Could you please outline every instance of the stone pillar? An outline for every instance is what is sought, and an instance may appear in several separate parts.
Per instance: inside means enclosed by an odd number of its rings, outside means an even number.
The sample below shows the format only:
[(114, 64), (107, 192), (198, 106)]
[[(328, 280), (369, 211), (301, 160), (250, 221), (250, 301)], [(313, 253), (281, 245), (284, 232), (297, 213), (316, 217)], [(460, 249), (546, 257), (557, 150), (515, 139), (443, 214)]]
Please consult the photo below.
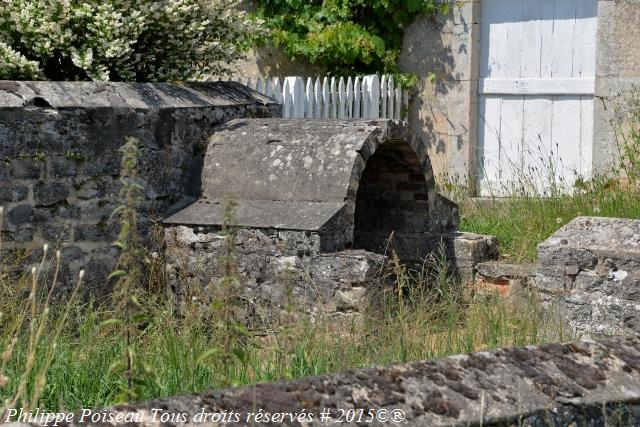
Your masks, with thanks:
[(463, 0), (451, 5), (451, 11), (445, 15), (419, 17), (405, 29), (402, 52), (399, 59), (400, 69), (404, 72), (416, 74), (419, 78), (417, 90), (410, 102), (409, 111), (410, 124), (427, 144), (433, 168), (440, 181), (449, 179), (457, 182), (470, 184), (468, 188), (475, 188), (478, 107), (477, 84), (479, 68), (478, 64), (480, 53), (480, 26), (481, 2), (477, 0)]
[(598, 18), (596, 64), (596, 86), (594, 110), (593, 170), (596, 174), (610, 172), (611, 168), (617, 165), (619, 158), (619, 153), (612, 121), (615, 117), (615, 108), (617, 100), (622, 101), (618, 96), (630, 90), (634, 85), (640, 87), (640, 0), (600, 0), (598, 6)]

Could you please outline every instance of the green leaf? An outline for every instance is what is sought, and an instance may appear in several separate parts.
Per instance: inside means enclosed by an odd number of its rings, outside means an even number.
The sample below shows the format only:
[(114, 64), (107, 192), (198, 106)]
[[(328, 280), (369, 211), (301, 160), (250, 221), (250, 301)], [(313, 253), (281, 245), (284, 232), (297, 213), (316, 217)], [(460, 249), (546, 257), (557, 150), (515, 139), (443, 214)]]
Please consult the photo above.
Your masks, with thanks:
[(115, 278), (121, 277), (127, 275), (127, 272), (123, 270), (116, 270), (109, 274), (108, 278), (109, 280)]

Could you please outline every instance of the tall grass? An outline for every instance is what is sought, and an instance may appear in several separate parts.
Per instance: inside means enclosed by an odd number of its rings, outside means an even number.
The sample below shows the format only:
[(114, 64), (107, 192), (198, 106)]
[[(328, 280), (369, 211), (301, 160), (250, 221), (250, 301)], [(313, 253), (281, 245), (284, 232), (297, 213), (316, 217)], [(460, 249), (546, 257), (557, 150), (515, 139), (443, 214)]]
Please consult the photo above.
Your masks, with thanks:
[[(220, 319), (196, 305), (187, 306), (182, 319), (178, 319), (158, 295), (146, 294), (139, 305), (149, 323), (139, 326), (135, 339), (136, 357), (153, 367), (153, 381), (137, 381), (138, 400), (213, 389), (221, 387), (312, 375), (367, 366), (416, 360), (474, 351), (498, 346), (535, 344), (566, 339), (561, 323), (541, 312), (535, 294), (522, 290), (505, 299), (492, 294), (476, 295), (460, 288), (443, 263), (434, 258), (427, 261), (428, 269), (408, 270), (392, 265), (389, 272), (402, 286), (389, 287), (389, 292), (379, 294), (365, 314), (337, 324), (335, 319), (299, 319), (265, 336), (245, 335), (241, 343), (242, 357), (227, 358), (220, 364), (218, 349), (225, 348), (227, 331), (219, 325)], [(65, 318), (63, 309), (51, 310), (50, 321), (44, 327), (42, 336), (53, 336), (42, 344), (53, 352), (45, 383), (39, 386), (31, 375), (27, 382), (30, 389), (41, 388), (36, 405), (51, 410), (101, 406), (118, 402), (130, 378), (110, 372), (109, 367), (131, 344), (124, 340), (118, 327), (105, 328), (104, 321), (115, 317), (114, 309), (91, 302), (75, 302)], [(2, 400), (15, 395), (30, 355), (28, 333), (18, 340), (6, 368), (8, 383), (0, 392)], [(12, 336), (5, 327), (4, 321), (0, 334), (0, 342), (7, 342)], [(45, 353), (35, 352), (35, 365), (42, 366), (46, 361)], [(64, 319), (65, 325), (52, 344), (58, 319)]]

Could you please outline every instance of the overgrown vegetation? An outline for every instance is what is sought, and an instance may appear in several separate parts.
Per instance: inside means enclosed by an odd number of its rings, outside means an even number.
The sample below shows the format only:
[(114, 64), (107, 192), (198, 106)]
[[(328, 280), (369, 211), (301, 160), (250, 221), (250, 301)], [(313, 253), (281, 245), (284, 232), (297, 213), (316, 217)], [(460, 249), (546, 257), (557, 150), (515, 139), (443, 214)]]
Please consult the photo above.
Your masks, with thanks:
[(89, 0), (13, 0), (0, 2), (0, 79), (41, 80), (162, 81), (196, 79), (204, 75), (221, 74), (227, 70), (230, 62), (236, 60), (260, 31), (258, 26), (243, 13), (235, 8), (236, 0), (134, 0), (113, 0), (109, 1)]
[(356, 73), (398, 73), (397, 61), (402, 44), (404, 29), (419, 14), (433, 14), (439, 11), (446, 13), (450, 7), (448, 2), (439, 3), (434, 0), (340, 0), (258, 0), (259, 15), (271, 30), (270, 36), (276, 46), (281, 46), (286, 54), (292, 57), (301, 57), (313, 64), (317, 64), (330, 73), (350, 75)]

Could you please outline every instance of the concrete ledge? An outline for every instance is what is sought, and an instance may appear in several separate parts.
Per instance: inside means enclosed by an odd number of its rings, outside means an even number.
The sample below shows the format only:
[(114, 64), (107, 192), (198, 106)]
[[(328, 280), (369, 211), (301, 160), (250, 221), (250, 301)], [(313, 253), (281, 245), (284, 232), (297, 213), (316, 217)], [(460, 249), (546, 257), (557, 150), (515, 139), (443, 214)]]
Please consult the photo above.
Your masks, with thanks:
[[(258, 423), (262, 425), (335, 425), (331, 422), (320, 423), (320, 412), (328, 408), (335, 417), (341, 409), (402, 410), (407, 418), (401, 423), (386, 422), (391, 425), (423, 426), (516, 425), (534, 426), (551, 425), (637, 425), (640, 420), (640, 337), (614, 337), (569, 344), (554, 344), (523, 348), (508, 348), (400, 365), (396, 365), (240, 388), (117, 406), (100, 412), (137, 415), (140, 421), (127, 424), (142, 426), (160, 425), (152, 422), (153, 410), (183, 418), (185, 422), (166, 422), (161, 425), (252, 425), (246, 415), (253, 413), (285, 413), (277, 422)], [(194, 416), (203, 412), (208, 413), (236, 412), (240, 422), (218, 423), (194, 423)], [(287, 414), (297, 417), (303, 410), (307, 417), (313, 415), (311, 422), (291, 422)], [(76, 425), (79, 417), (77, 413), (74, 422), (60, 425)], [(374, 420), (373, 425), (384, 424)]]

